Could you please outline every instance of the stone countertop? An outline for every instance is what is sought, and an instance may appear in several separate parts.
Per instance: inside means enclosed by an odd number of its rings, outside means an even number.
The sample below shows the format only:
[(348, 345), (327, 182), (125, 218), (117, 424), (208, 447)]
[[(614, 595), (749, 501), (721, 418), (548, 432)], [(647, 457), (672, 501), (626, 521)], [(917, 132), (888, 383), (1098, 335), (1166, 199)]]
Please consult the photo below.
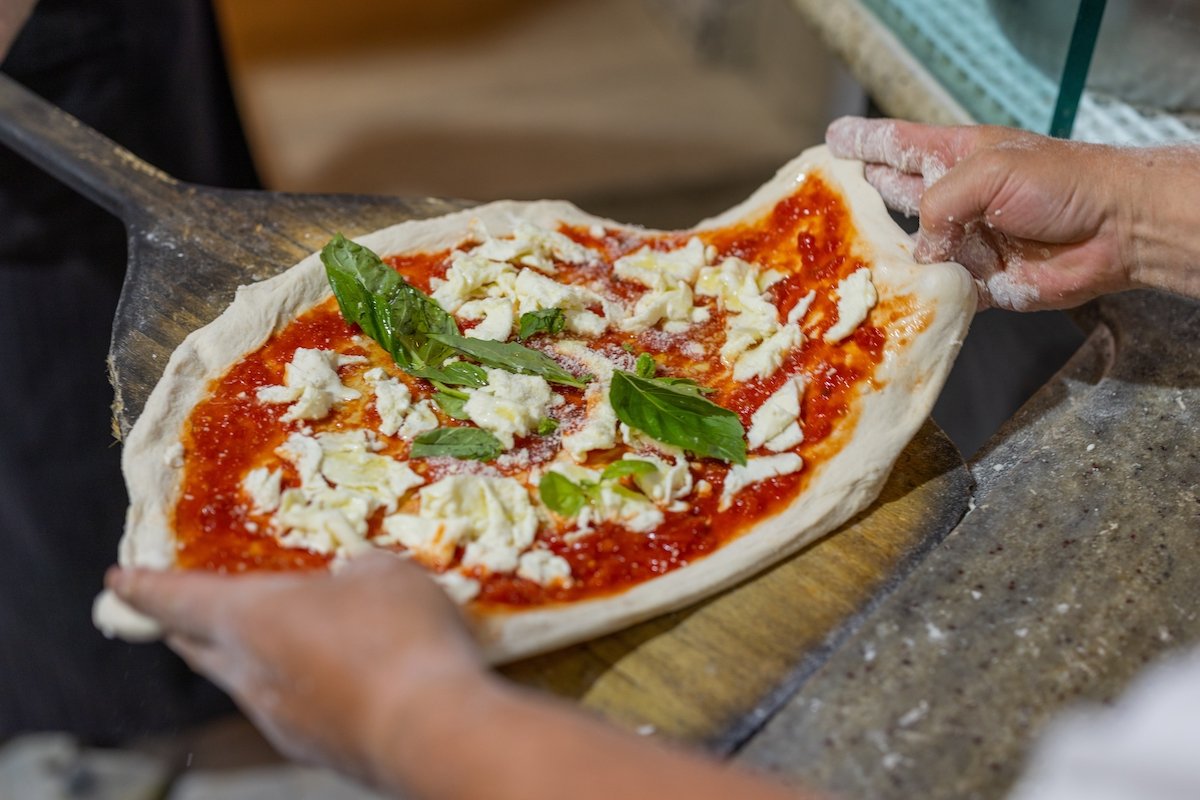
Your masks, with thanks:
[(1083, 309), (1078, 320), (1092, 330), (1082, 349), (993, 439), (971, 466), (977, 485), (971, 511), (960, 524), (838, 649), (738, 756), (789, 780), (856, 798), (1000, 798), (1018, 775), (1029, 746), (1052, 716), (1074, 703), (1111, 701), (1143, 666), (1173, 649), (1200, 643), (1200, 562), (1195, 543), (1200, 527), (1200, 364), (1195, 343), (1200, 337), (1200, 304), (1158, 293), (1140, 292), (1107, 298)]

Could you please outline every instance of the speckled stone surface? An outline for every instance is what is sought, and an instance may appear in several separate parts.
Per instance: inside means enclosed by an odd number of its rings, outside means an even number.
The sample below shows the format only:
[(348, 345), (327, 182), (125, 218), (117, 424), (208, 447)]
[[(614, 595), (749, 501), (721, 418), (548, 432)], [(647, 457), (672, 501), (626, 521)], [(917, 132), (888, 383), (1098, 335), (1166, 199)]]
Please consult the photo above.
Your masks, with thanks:
[(973, 510), (743, 750), (738, 758), (791, 780), (856, 798), (1000, 798), (1010, 787), (1033, 740), (1056, 711), (1082, 701), (1111, 701), (1144, 665), (1168, 651), (1200, 642), (1200, 304), (1145, 291), (1102, 300), (1078, 315), (1093, 330), (1081, 351), (997, 435), (972, 467), (977, 484)]

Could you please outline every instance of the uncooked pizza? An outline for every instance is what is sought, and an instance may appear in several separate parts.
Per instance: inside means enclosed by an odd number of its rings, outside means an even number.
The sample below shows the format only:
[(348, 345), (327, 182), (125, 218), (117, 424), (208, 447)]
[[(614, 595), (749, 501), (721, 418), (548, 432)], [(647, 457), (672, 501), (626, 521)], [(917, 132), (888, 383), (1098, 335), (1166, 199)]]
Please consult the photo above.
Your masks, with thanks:
[[(957, 264), (919, 265), (856, 162), (834, 160), (819, 147), (804, 154), (739, 207), (686, 231), (653, 231), (593, 217), (564, 202), (496, 203), (435, 219), (407, 222), (352, 241), (338, 235), (320, 252), (271, 280), (243, 289), (227, 312), (181, 344), (129, 437), (124, 458), (132, 505), (119, 559), (124, 564), (229, 572), (332, 569), (366, 552), (384, 550), (417, 561), (477, 620), (491, 660), (508, 660), (592, 636), (695, 600), (762, 569), (835, 528), (875, 499), (895, 458), (928, 413), (973, 313), (973, 285)], [(96, 606), (100, 627), (131, 637), (147, 631), (109, 595)]]

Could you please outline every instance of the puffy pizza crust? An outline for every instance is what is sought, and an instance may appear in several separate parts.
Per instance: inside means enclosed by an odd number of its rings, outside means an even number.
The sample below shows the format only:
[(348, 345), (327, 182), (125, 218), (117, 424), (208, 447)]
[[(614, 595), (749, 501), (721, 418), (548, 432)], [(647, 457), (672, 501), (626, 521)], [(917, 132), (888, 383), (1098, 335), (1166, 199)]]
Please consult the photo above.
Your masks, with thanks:
[[(913, 261), (911, 240), (893, 223), (876, 191), (864, 180), (862, 162), (834, 159), (823, 145), (803, 152), (742, 204), (698, 224), (691, 233), (758, 217), (794, 191), (809, 173), (819, 173), (831, 187), (840, 190), (858, 235), (859, 254), (870, 266), (881, 305), (890, 297), (912, 296), (928, 316), (927, 326), (900, 345), (898, 336), (889, 336), (876, 376), (884, 388), (863, 396), (856, 428), (838, 453), (815, 469), (806, 490), (787, 508), (701, 560), (612, 596), (547, 607), (482, 614), (477, 629), (487, 660), (497, 664), (585, 640), (686, 605), (743, 580), (822, 537), (868, 506), (878, 495), (898, 455), (929, 414), (969, 326), (975, 307), (975, 289), (966, 270), (954, 263), (923, 265)], [(210, 324), (189, 335), (174, 353), (126, 442), (122, 464), (131, 502), (117, 560), (123, 565), (167, 569), (174, 564), (174, 546), (167, 523), (179, 489), (180, 471), (170, 467), (184, 423), (210, 382), (302, 312), (331, 294), (318, 253), (276, 277), (239, 290), (230, 308)], [(502, 201), (427, 220), (408, 221), (355, 239), (382, 255), (444, 249), (462, 241), (472, 220), (481, 220), (492, 235), (505, 236), (523, 220), (554, 227), (559, 223), (635, 228), (588, 214), (568, 203)], [(158, 626), (104, 592), (94, 607), (94, 623), (107, 634), (138, 641), (157, 637)]]

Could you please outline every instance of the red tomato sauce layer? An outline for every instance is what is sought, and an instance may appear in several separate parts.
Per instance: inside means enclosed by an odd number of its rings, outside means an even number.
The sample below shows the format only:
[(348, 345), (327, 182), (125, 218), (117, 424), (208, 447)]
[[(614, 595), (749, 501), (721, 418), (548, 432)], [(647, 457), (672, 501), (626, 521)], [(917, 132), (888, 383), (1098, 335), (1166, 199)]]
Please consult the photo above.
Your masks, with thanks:
[[(614, 344), (656, 356), (660, 375), (692, 377), (715, 390), (709, 399), (738, 413), (747, 429), (754, 411), (792, 375), (803, 373), (809, 378), (800, 413), (806, 440), (794, 450), (806, 461), (801, 472), (749, 485), (724, 512), (717, 509), (728, 465), (712, 459), (692, 459), (692, 475), (699, 488), (686, 498), (687, 510), (665, 513), (665, 522), (651, 533), (638, 533), (604, 522), (585, 535), (572, 535), (573, 527), (539, 530), (539, 539), (572, 566), (571, 584), (546, 587), (513, 575), (473, 574), (482, 584), (476, 603), (513, 607), (571, 601), (620, 591), (700, 559), (796, 500), (815, 468), (852, 432), (856, 414), (855, 396), (871, 387), (887, 341), (884, 329), (873, 324), (887, 314), (883, 301), (845, 342), (827, 344), (822, 334), (837, 321), (835, 290), (839, 281), (866, 264), (855, 255), (855, 232), (840, 198), (819, 178), (812, 176), (759, 219), (696, 235), (718, 252), (714, 264), (732, 255), (781, 274), (767, 292), (783, 318), (810, 290), (816, 293), (803, 324), (805, 340), (769, 378), (737, 383), (715, 354), (723, 340), (725, 315), (713, 305), (711, 319), (690, 329), (687, 338), (706, 347), (706, 358), (689, 357), (657, 330), (636, 334), (611, 329), (592, 344)], [(368, 356), (369, 364), (340, 370), (344, 384), (361, 389), (365, 399), (337, 408), (321, 421), (307, 423), (314, 433), (379, 424), (360, 376), (365, 369), (380, 365), (409, 386), (415, 400), (432, 395), (430, 384), (403, 374), (382, 350), (341, 317), (332, 298), (308, 311), (214, 382), (185, 425), (183, 443), (186, 453), (180, 494), (174, 512), (179, 567), (223, 571), (315, 569), (327, 566), (330, 557), (281, 546), (272, 534), (269, 519), (251, 512), (239, 485), (248, 471), (260, 466), (283, 467), (284, 488), (300, 484), (294, 470), (273, 452), (299, 424), (279, 422), (288, 405), (261, 403), (255, 398), (258, 387), (283, 384), (285, 367), (297, 348), (317, 348)], [(682, 246), (689, 237), (676, 234), (649, 235), (564, 226), (561, 231), (602, 255), (609, 263), (644, 246), (667, 250)], [(450, 251), (386, 258), (386, 262), (425, 293), (449, 267)], [(593, 269), (574, 274), (567, 265), (554, 276), (557, 281), (604, 280), (613, 296), (634, 299), (642, 288)], [(446, 474), (446, 465), (414, 459), (409, 466), (431, 482)], [(517, 448), (527, 444), (535, 464), (552, 460), (558, 449), (518, 440)], [(407, 457), (408, 444), (382, 436), (388, 456)], [(524, 478), (531, 464), (497, 465), (501, 474)], [(581, 404), (581, 392), (557, 387), (571, 407)], [(368, 538), (378, 534), (383, 513), (372, 518)], [(621, 453), (592, 453), (592, 461), (601, 463)], [(440, 425), (464, 425), (439, 413)]]

